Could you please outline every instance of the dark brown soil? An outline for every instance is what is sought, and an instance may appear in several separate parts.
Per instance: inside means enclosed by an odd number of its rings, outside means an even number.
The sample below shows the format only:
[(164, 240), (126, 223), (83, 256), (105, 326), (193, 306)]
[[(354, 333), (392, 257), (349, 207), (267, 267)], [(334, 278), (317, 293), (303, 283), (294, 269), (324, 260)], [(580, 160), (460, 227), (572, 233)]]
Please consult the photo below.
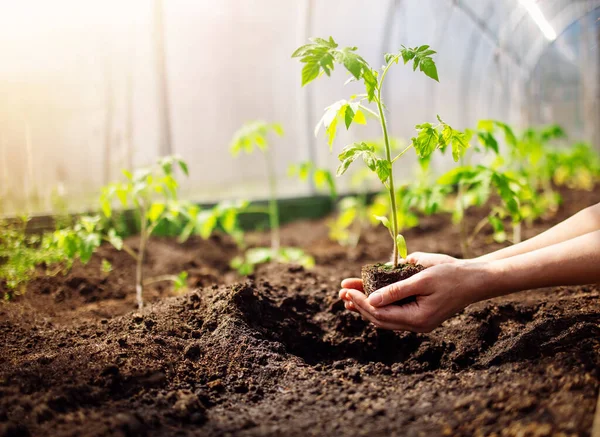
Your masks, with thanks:
[(378, 290), (386, 286), (406, 279), (424, 270), (423, 266), (411, 264), (400, 264), (395, 268), (386, 264), (381, 263), (364, 265), (361, 270), (361, 274), (363, 282), (363, 288), (366, 295), (368, 296)]
[[(147, 295), (151, 303), (141, 312), (136, 311), (131, 279), (134, 264), (124, 255), (106, 247), (87, 267), (77, 266), (69, 275), (35, 280), (27, 294), (0, 308), (0, 436), (137, 436), (146, 435), (251, 436), (360, 435), (383, 436), (520, 436), (589, 435), (600, 379), (600, 290), (599, 286), (566, 287), (529, 291), (472, 305), (429, 334), (399, 333), (376, 330), (353, 313), (347, 312), (337, 297), (340, 279), (359, 274), (361, 265), (388, 258), (389, 238), (384, 228), (369, 233), (359, 247), (350, 251), (327, 242), (324, 221), (291, 223), (283, 232), (285, 245), (299, 244), (316, 257), (318, 266), (310, 272), (296, 266), (268, 265), (259, 268), (252, 278), (241, 280), (227, 269), (227, 260), (236, 250), (228, 239), (194, 240), (181, 247), (171, 240), (156, 240), (150, 249), (148, 275), (189, 270), (194, 291), (171, 298), (169, 288), (153, 288)], [(424, 220), (421, 227), (404, 233), (413, 249), (458, 254), (458, 233), (444, 216)], [(524, 231), (527, 238), (587, 205), (600, 201), (600, 192), (569, 194), (559, 216)], [(473, 248), (477, 253), (498, 248), (483, 235)], [(116, 269), (107, 276), (100, 272), (101, 257), (108, 258)], [(268, 236), (252, 235), (258, 245)], [(468, 219), (477, 222), (478, 213)]]

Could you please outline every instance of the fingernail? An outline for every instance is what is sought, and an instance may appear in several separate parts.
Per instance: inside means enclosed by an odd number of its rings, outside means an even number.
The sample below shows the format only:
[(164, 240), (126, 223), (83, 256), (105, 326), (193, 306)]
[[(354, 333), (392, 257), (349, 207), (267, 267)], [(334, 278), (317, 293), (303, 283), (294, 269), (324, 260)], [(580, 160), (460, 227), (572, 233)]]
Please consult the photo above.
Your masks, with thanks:
[(380, 290), (377, 290), (377, 291), (371, 294), (368, 298), (369, 303), (373, 306), (377, 306), (381, 304), (383, 300), (383, 296)]

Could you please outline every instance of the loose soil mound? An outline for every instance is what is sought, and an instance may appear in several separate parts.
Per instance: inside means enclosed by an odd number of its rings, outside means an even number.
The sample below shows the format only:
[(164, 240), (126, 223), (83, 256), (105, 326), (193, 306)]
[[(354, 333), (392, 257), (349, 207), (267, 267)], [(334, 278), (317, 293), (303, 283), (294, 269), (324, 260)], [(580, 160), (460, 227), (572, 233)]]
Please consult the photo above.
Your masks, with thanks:
[[(107, 248), (86, 267), (77, 266), (68, 276), (37, 280), (26, 295), (0, 307), (0, 436), (207, 435), (320, 435), (505, 435), (540, 436), (558, 434), (589, 435), (600, 377), (600, 288), (596, 286), (545, 289), (521, 293), (473, 305), (428, 334), (398, 333), (377, 330), (346, 310), (337, 298), (340, 278), (360, 273), (360, 264), (388, 258), (388, 245), (386, 232), (375, 231), (348, 257), (345, 251), (327, 242), (324, 223), (310, 223), (314, 238), (307, 238), (307, 223), (291, 224), (284, 232), (285, 245), (304, 239), (304, 247), (316, 256), (320, 264), (310, 272), (296, 266), (265, 265), (249, 279), (238, 278), (227, 270), (227, 259), (236, 250), (227, 239), (195, 240), (182, 247), (170, 240), (159, 240), (152, 246), (148, 272), (156, 274), (188, 269), (199, 289), (178, 297), (166, 297), (168, 289), (153, 289), (147, 294), (153, 303), (138, 313), (131, 288), (132, 265), (121, 254)], [(424, 221), (424, 229), (405, 233), (412, 250), (457, 251), (457, 235), (443, 217)], [(600, 193), (579, 195), (568, 200), (558, 220), (600, 199)], [(101, 257), (110, 258), (116, 270), (105, 277), (98, 270)], [(540, 223), (527, 233), (538, 232), (551, 224)], [(483, 236), (478, 249), (486, 247)]]

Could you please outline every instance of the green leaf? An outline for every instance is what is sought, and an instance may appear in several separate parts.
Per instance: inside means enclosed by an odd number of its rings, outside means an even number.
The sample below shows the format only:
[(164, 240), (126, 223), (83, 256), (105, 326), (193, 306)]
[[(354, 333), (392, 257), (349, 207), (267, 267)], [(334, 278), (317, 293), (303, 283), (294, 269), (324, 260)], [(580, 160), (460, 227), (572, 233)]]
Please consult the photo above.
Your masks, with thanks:
[(499, 148), (498, 143), (494, 136), (491, 133), (487, 132), (478, 132), (477, 134), (479, 141), (486, 149), (494, 151), (497, 154), (499, 154)]
[(270, 261), (274, 256), (273, 252), (271, 248), (257, 247), (259, 248), (253, 248), (248, 250), (245, 255), (245, 259), (247, 263), (254, 265), (262, 264)]
[[(373, 154), (374, 150), (373, 146), (363, 142), (359, 143), (354, 143), (344, 148), (338, 156), (338, 158), (341, 162), (336, 174), (338, 177), (344, 174), (352, 162), (353, 162), (358, 158), (362, 156), (367, 164), (375, 159)], [(373, 163), (373, 170), (375, 169), (375, 165)]]
[(349, 48), (347, 47), (342, 50), (343, 55), (342, 60), (343, 64), (348, 71), (357, 79), (360, 79), (362, 70), (365, 64), (364, 60), (354, 52), (357, 48)]
[(452, 149), (452, 155), (455, 162), (459, 162), (458, 161), (462, 155), (463, 156), (469, 146), (469, 142), (465, 134), (459, 131), (454, 129), (450, 126), (444, 123), (443, 124), (442, 135), (444, 147), (451, 145)]
[(392, 168), (390, 162), (386, 160), (382, 159), (378, 159), (376, 162), (376, 171), (377, 175), (382, 183), (386, 183), (388, 180), (391, 174), (391, 170)]
[(346, 128), (348, 130), (353, 121), (355, 117), (355, 113), (351, 106), (349, 105), (345, 105), (345, 110), (344, 117)]
[(182, 159), (178, 159), (177, 161), (179, 166), (183, 173), (187, 176), (189, 176), (189, 171), (187, 163), (183, 160)]
[(391, 224), (388, 218), (384, 216), (382, 216), (374, 215), (374, 218), (378, 221), (382, 223), (388, 230), (392, 235), (393, 230), (392, 229)]
[(439, 79), (436, 65), (434, 61), (432, 59), (428, 57), (423, 57), (420, 63), (420, 70), (424, 73), (429, 77), (439, 82)]
[(398, 250), (398, 252), (401, 258), (404, 259), (407, 257), (408, 253), (407, 249), (407, 245), (404, 237), (400, 234), (399, 233), (396, 237), (396, 243)]
[(505, 175), (497, 172), (493, 172), (491, 181), (497, 189), (498, 193), (502, 199), (506, 208), (513, 218), (514, 221), (518, 221), (520, 217), (518, 198), (518, 194), (511, 188), (511, 179)]
[(321, 67), (319, 63), (315, 62), (316, 63), (306, 63), (302, 70), (302, 80), (301, 85), (304, 86), (312, 81), (318, 77), (320, 72)]
[(428, 158), (438, 146), (439, 139), (437, 130), (429, 123), (424, 123), (416, 126), (418, 133), (417, 137), (412, 138), (412, 143), (419, 158)]
[(197, 228), (198, 232), (203, 239), (208, 239), (211, 235), (213, 231), (217, 224), (217, 218), (212, 210), (206, 210), (199, 213), (197, 219)]
[(159, 220), (161, 217), (167, 206), (163, 203), (153, 203), (150, 207), (147, 213), (147, 218), (153, 223)]
[(102, 259), (101, 266), (101, 271), (106, 274), (110, 273), (113, 270), (112, 265), (108, 260), (104, 259)]
[(118, 250), (122, 250), (123, 246), (123, 239), (119, 236), (117, 234), (115, 229), (110, 229), (107, 235), (107, 238), (110, 244), (116, 248)]
[(176, 290), (177, 291), (184, 289), (187, 285), (188, 272), (184, 271), (183, 271), (178, 274), (173, 282), (175, 291)]
[(409, 48), (403, 47), (400, 52), (405, 65), (412, 60), (413, 62), (413, 70), (417, 70), (417, 67), (427, 76), (439, 82), (439, 79), (436, 65), (431, 56), (437, 52), (429, 50), (429, 46), (425, 45), (416, 48)]

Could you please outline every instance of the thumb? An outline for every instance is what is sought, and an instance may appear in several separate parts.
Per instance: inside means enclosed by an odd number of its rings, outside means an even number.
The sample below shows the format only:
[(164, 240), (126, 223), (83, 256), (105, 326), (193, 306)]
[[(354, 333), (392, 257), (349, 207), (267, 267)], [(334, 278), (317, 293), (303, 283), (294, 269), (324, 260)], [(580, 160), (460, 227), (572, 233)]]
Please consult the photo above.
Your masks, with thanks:
[(368, 297), (368, 302), (374, 307), (380, 307), (385, 306), (415, 294), (414, 282), (408, 279), (406, 280), (400, 281), (382, 288), (376, 291)]

